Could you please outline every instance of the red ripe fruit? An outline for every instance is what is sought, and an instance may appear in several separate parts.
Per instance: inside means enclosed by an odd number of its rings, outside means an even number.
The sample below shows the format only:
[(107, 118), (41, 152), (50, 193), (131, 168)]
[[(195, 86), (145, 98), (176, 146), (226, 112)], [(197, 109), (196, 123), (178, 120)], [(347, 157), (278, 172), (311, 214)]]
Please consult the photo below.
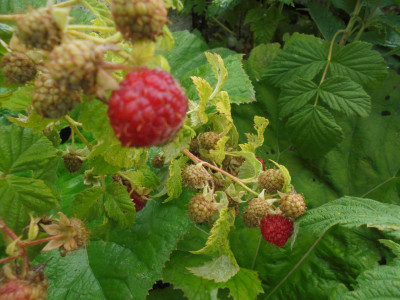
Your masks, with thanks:
[(142, 68), (127, 74), (125, 80), (120, 83), (120, 88), (112, 92), (109, 102), (108, 115), (115, 134), (124, 147), (147, 147), (159, 145), (169, 142), (182, 126), (185, 118), (188, 105), (188, 100), (178, 82), (167, 72), (162, 70)]
[(146, 206), (147, 202), (147, 201), (142, 199), (142, 198), (138, 193), (134, 192), (133, 191), (130, 195), (130, 197), (134, 203), (135, 204), (136, 212), (138, 212), (144, 208)]
[(260, 221), (260, 227), (263, 238), (268, 242), (276, 245), (280, 247), (283, 247), (291, 236), (293, 232), (293, 222), (288, 218), (278, 215), (272, 215), (270, 214)]

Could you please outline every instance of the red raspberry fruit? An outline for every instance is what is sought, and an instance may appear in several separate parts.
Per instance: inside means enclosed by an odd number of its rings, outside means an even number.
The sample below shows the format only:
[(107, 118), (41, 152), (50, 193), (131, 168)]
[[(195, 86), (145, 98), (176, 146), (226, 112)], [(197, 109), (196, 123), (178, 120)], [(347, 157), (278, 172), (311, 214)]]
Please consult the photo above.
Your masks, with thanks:
[(146, 200), (142, 199), (142, 198), (139, 194), (134, 191), (130, 195), (130, 197), (134, 203), (135, 204), (136, 212), (138, 212), (144, 208), (146, 206), (147, 202)]
[(288, 218), (278, 215), (272, 215), (270, 214), (260, 221), (260, 227), (263, 238), (268, 242), (276, 245), (280, 247), (283, 247), (291, 236), (293, 232), (293, 222)]
[(168, 72), (161, 70), (144, 68), (128, 73), (124, 81), (120, 82), (120, 88), (112, 92), (109, 102), (108, 115), (115, 134), (124, 147), (146, 147), (160, 145), (170, 140), (177, 132), (183, 124), (188, 106), (188, 101), (180, 86)]

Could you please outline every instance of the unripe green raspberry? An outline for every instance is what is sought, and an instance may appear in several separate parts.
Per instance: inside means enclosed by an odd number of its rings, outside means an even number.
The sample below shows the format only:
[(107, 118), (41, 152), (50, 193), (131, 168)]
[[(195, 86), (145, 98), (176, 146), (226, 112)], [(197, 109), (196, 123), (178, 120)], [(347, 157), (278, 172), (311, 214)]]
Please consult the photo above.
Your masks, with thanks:
[(122, 34), (125, 39), (133, 42), (143, 40), (148, 40), (155, 41), (157, 36), (161, 35), (163, 31), (163, 27), (167, 21), (167, 11), (163, 0), (112, 0), (111, 8), (116, 27)]
[(5, 77), (14, 83), (22, 84), (35, 78), (37, 72), (35, 64), (32, 61), (28, 56), (22, 53), (14, 52), (9, 52), (4, 55), (1, 61), (2, 72)]
[(47, 67), (54, 80), (65, 90), (82, 91), (88, 95), (94, 94), (96, 91), (96, 81), (99, 68), (103, 61), (104, 51), (104, 47), (97, 45), (90, 41), (86, 40), (74, 40), (56, 47), (51, 53), (47, 65)]
[(151, 162), (152, 167), (157, 168), (161, 168), (163, 167), (165, 163), (164, 156), (162, 154), (158, 153), (159, 154), (156, 154), (153, 158)]
[(83, 164), (83, 160), (77, 155), (72, 153), (66, 153), (63, 157), (64, 164), (67, 170), (71, 173), (72, 173), (76, 172), (80, 170)]
[(202, 194), (198, 194), (192, 198), (189, 203), (189, 216), (193, 222), (198, 223), (202, 223), (207, 221), (213, 217), (216, 214), (217, 210), (214, 205), (215, 203), (211, 201), (208, 201)]
[(205, 149), (207, 150), (216, 149), (217, 144), (220, 139), (220, 137), (218, 133), (210, 131), (211, 132), (204, 132), (200, 137), (200, 146)]
[(68, 91), (62, 90), (58, 84), (48, 75), (42, 75), (35, 83), (35, 89), (33, 93), (33, 101), (32, 103), (33, 107), (38, 114), (44, 117), (56, 119), (64, 116), (74, 109), (75, 107), (81, 100), (79, 92), (73, 91)]
[(202, 165), (196, 165), (192, 164), (185, 167), (182, 171), (181, 176), (182, 174), (182, 179), (185, 186), (195, 189), (202, 189), (206, 184), (208, 180), (211, 180), (211, 176)]
[(302, 215), (303, 215), (306, 210), (306, 206), (304, 196), (300, 194), (294, 193), (292, 194), (288, 194), (279, 201), (279, 206), (281, 210), (286, 216), (296, 218)]
[(29, 47), (33, 48), (37, 48), (50, 51), (57, 45), (61, 44), (63, 33), (54, 20), (51, 12), (51, 8), (42, 8), (37, 10), (33, 10), (27, 14), (17, 22), (16, 34), (19, 39), (25, 44)]
[(250, 202), (245, 211), (243, 217), (243, 221), (245, 225), (246, 226), (250, 228), (255, 228), (259, 226), (260, 224), (260, 220), (262, 219), (268, 214), (270, 206), (269, 205), (265, 199), (255, 198), (250, 201)]
[(258, 177), (258, 187), (262, 189), (265, 189), (266, 194), (273, 194), (277, 192), (277, 191), (281, 191), (284, 186), (285, 182), (285, 179), (283, 173), (278, 169), (269, 169), (265, 171)]

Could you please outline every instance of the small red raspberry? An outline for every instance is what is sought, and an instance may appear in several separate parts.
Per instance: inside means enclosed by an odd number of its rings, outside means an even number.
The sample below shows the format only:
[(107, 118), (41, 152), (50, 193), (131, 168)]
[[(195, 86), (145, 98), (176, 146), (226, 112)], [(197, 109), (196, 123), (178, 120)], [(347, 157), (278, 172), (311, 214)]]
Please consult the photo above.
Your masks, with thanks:
[(284, 187), (285, 179), (283, 173), (278, 169), (269, 169), (265, 171), (258, 177), (258, 187), (262, 189), (265, 189), (266, 194), (273, 194), (280, 190)]
[(260, 227), (263, 238), (268, 242), (276, 245), (280, 247), (283, 247), (291, 236), (294, 228), (292, 220), (288, 218), (278, 215), (272, 215), (270, 214), (260, 221)]
[(214, 205), (214, 202), (207, 200), (202, 194), (198, 194), (192, 198), (189, 203), (189, 216), (193, 222), (198, 223), (202, 223), (207, 221), (213, 217), (216, 214), (217, 210)]
[(245, 225), (246, 226), (250, 228), (255, 228), (259, 226), (260, 224), (260, 220), (262, 219), (268, 214), (270, 206), (269, 205), (265, 199), (253, 198), (250, 202), (245, 211), (243, 215), (243, 221)]
[(135, 204), (136, 212), (138, 212), (143, 209), (146, 205), (148, 201), (144, 200), (139, 194), (134, 191), (130, 194), (130, 197), (134, 203)]
[(281, 210), (286, 216), (296, 218), (302, 215), (303, 215), (306, 210), (306, 205), (305, 203), (304, 196), (300, 194), (295, 193), (293, 194), (289, 194), (282, 198), (279, 202), (279, 206)]
[(161, 145), (169, 140), (182, 127), (188, 106), (188, 101), (180, 86), (168, 72), (161, 70), (143, 68), (136, 71), (130, 72), (120, 84), (120, 89), (112, 92), (109, 102), (108, 115), (115, 134), (124, 147), (145, 147)]

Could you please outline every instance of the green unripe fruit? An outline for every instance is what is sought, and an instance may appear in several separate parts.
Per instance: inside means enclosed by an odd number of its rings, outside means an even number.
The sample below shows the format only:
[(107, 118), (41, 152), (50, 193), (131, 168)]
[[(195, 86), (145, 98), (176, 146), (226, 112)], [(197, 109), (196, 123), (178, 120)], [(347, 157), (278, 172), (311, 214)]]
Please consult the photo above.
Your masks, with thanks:
[(253, 198), (250, 202), (244, 213), (243, 218), (244, 225), (250, 228), (254, 228), (259, 227), (261, 219), (262, 219), (268, 214), (270, 206), (269, 205), (265, 199)]
[(211, 132), (204, 132), (200, 137), (200, 146), (205, 149), (207, 150), (216, 149), (218, 141), (220, 140), (220, 137), (218, 133), (210, 131)]
[(32, 61), (28, 56), (22, 53), (14, 52), (9, 52), (4, 55), (1, 61), (1, 66), (3, 75), (13, 83), (22, 84), (35, 78), (37, 72), (35, 64)]
[(201, 223), (205, 222), (209, 220), (216, 214), (217, 210), (215, 207), (214, 202), (210, 201), (208, 201), (202, 194), (198, 194), (192, 198), (189, 203), (189, 216), (193, 222), (197, 223)]
[(285, 182), (285, 179), (283, 173), (278, 169), (269, 169), (265, 171), (258, 177), (258, 187), (262, 189), (265, 189), (266, 194), (273, 194), (277, 192), (277, 191), (281, 191), (284, 186)]
[(304, 214), (306, 210), (306, 206), (304, 196), (300, 194), (294, 193), (293, 194), (289, 194), (282, 198), (279, 202), (279, 206), (281, 210), (286, 216), (296, 218)]

